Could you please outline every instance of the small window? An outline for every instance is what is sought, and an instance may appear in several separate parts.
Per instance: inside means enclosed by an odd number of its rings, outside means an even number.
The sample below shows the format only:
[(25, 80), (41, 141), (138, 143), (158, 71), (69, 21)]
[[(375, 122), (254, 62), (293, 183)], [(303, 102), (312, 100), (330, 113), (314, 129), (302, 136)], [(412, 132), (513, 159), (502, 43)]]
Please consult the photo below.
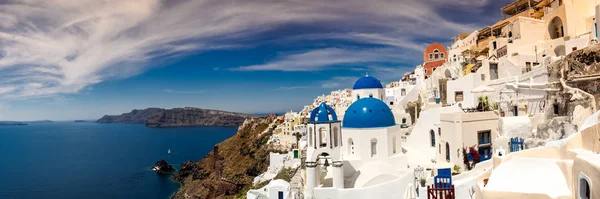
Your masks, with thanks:
[(441, 127), (438, 127), (438, 133), (440, 137), (441, 135)]
[(356, 98), (357, 96), (357, 100), (360, 99), (360, 95), (357, 94)]
[(497, 46), (496, 41), (494, 41), (493, 44), (493, 50), (496, 50)]
[(396, 152), (396, 137), (393, 137), (392, 140), (393, 144), (392, 142), (393, 146), (393, 154), (397, 153)]
[(435, 147), (435, 142), (436, 144), (435, 138), (435, 134), (433, 129), (431, 130), (430, 131), (431, 146), (431, 147)]
[(309, 147), (312, 147), (313, 145), (313, 129), (311, 128), (309, 128)]
[(432, 60), (433, 58), (433, 54), (430, 53), (429, 56), (429, 60)]
[(481, 74), (481, 81), (485, 81), (485, 74)]
[(373, 94), (369, 94), (369, 97), (372, 98), (373, 98)]
[(581, 199), (590, 199), (591, 197), (591, 188), (589, 178), (582, 173), (579, 174), (578, 189), (578, 197), (576, 198)]
[(572, 51), (576, 51), (577, 49), (577, 47), (573, 47), (572, 50)]
[(374, 137), (372, 140), (371, 138), (371, 157), (375, 157), (377, 154), (377, 141)]
[(462, 102), (464, 98), (463, 93), (463, 91), (455, 91), (455, 102)]
[(440, 55), (443, 60), (444, 57), (444, 53), (441, 53)]
[(407, 120), (406, 118), (402, 118), (402, 124), (406, 124)]
[(446, 159), (449, 163), (450, 161), (450, 147), (448, 142), (446, 142)]

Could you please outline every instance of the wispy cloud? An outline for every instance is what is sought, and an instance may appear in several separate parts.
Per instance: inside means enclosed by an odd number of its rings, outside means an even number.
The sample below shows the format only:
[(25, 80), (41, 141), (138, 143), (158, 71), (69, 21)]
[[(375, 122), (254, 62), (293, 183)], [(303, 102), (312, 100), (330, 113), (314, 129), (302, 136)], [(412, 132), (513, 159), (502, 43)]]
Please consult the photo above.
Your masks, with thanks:
[(176, 90), (170, 89), (166, 89), (162, 91), (167, 93), (182, 94), (202, 94), (206, 92), (206, 91), (199, 90), (195, 91), (189, 90)]
[(344, 88), (351, 88), (353, 84), (359, 77), (345, 76), (335, 76), (337, 77), (332, 77), (331, 79), (321, 82), (321, 88), (339, 89)]
[(396, 48), (374, 48), (351, 49), (329, 48), (325, 48), (281, 56), (272, 61), (265, 64), (238, 67), (232, 70), (249, 71), (266, 70), (289, 71), (315, 71), (322, 70), (329, 66), (337, 66), (351, 64), (360, 64), (376, 62), (405, 62), (414, 58), (403, 53), (402, 49)]
[[(242, 67), (238, 70), (281, 70), (296, 71), (319, 70), (330, 65), (398, 60), (403, 58), (391, 57), (392, 46), (400, 51), (409, 50), (416, 51), (424, 45), (415, 39), (418, 35), (435, 38), (475, 29), (473, 25), (465, 25), (449, 21), (435, 13), (435, 7), (463, 2), (456, 0), (443, 1), (439, 0), (369, 1), (358, 0), (328, 1), (313, 0), (299, 1), (238, 1), (208, 0), (203, 1), (121, 0), (108, 0), (104, 1), (88, 0), (71, 1), (63, 0), (8, 0), (0, 4), (0, 89), (0, 98), (17, 99), (43, 97), (79, 92), (85, 87), (111, 79), (129, 77), (143, 72), (159, 59), (174, 58), (191, 53), (228, 48), (240, 48), (250, 44), (254, 35), (275, 29), (282, 25), (319, 23), (335, 29), (334, 33), (319, 36), (384, 45), (384, 48), (366, 50), (329, 48), (282, 57), (269, 63)], [(464, 11), (487, 4), (489, 0), (468, 0), (473, 3), (462, 4)], [(306, 60), (302, 58), (317, 58), (314, 60)], [(349, 28), (354, 31), (345, 34)]]

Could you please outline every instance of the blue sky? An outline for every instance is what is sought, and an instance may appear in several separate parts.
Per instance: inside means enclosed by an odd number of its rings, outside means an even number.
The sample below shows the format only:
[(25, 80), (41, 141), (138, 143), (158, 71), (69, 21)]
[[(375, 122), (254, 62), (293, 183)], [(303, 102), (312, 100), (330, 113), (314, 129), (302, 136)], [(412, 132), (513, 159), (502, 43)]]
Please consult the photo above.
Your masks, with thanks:
[(56, 0), (42, 1), (9, 1), (0, 4), (0, 120), (53, 120), (96, 119), (105, 114), (116, 114), (149, 107), (175, 108), (189, 106), (252, 113), (280, 112), (300, 109), (311, 102), (317, 95), (326, 94), (335, 89), (350, 88), (355, 80), (367, 72), (385, 83), (398, 80), (403, 74), (422, 62), (422, 52), (429, 43), (436, 42), (449, 45), (452, 37), (460, 33), (468, 33), (501, 19), (500, 8), (509, 2), (486, 0), (418, 0), (376, 1), (342, 0), (338, 1), (293, 0), (283, 1), (183, 0), (95, 1), (91, 0), (73, 1)]

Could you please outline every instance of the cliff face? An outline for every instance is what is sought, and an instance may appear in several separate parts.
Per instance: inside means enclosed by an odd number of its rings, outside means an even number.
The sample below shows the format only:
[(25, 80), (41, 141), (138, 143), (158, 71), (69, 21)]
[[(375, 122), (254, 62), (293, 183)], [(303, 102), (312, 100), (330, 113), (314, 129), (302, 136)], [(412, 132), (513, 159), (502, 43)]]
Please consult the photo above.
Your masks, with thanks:
[(269, 152), (272, 151), (266, 143), (272, 133), (269, 127), (275, 117), (273, 114), (265, 117), (247, 119), (239, 128), (237, 133), (230, 138), (216, 145), (214, 150), (207, 155), (199, 162), (187, 162), (181, 165), (181, 169), (172, 178), (183, 185), (172, 198), (179, 199), (222, 198), (233, 198), (239, 192), (252, 183), (254, 177), (265, 171), (268, 166), (268, 162)]
[(164, 109), (158, 108), (150, 108), (142, 110), (132, 110), (131, 112), (118, 115), (106, 115), (95, 122), (100, 123), (123, 123), (144, 124), (149, 127), (176, 127), (199, 126), (239, 126), (245, 119), (254, 116), (247, 114), (230, 112), (197, 108), (191, 108), (187, 107), (185, 108)]
[[(525, 140), (526, 149), (545, 145), (549, 141), (564, 139), (578, 130), (580, 124), (597, 109), (600, 104), (600, 71), (600, 44), (594, 44), (586, 48), (575, 51), (548, 66), (548, 79), (551, 83), (548, 85), (547, 98), (545, 104), (545, 110), (544, 121), (537, 126), (537, 133), (529, 138)], [(559, 82), (564, 81), (564, 86)], [(587, 93), (585, 94), (579, 91)]]

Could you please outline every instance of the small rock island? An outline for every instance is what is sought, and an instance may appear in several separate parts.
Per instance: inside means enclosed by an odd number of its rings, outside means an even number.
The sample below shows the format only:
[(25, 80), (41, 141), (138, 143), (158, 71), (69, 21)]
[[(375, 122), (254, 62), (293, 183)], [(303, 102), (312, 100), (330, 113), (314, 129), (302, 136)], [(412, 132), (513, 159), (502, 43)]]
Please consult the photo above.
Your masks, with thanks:
[(172, 167), (172, 165), (170, 165), (164, 160), (160, 160), (156, 162), (156, 163), (152, 169), (154, 171), (158, 173), (159, 174), (170, 174), (174, 172), (175, 172), (175, 168)]

